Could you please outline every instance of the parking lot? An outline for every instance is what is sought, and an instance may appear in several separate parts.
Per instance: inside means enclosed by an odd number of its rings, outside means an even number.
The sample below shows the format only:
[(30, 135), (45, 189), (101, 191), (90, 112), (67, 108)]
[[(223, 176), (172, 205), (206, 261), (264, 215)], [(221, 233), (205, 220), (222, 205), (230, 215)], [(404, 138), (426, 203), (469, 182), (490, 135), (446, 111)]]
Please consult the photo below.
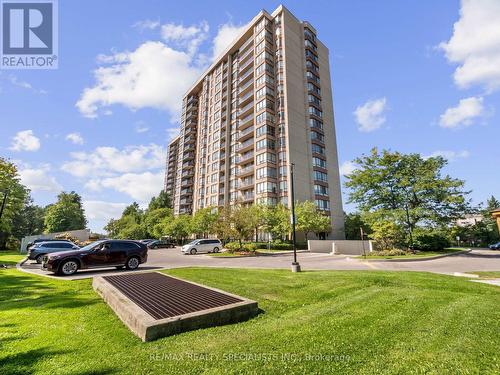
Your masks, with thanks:
[[(433, 260), (426, 260), (406, 262), (400, 261), (381, 262), (373, 261), (366, 261), (348, 256), (303, 252), (298, 252), (298, 259), (304, 271), (311, 270), (382, 270), (405, 271), (425, 271), (437, 273), (451, 274), (455, 272), (478, 271), (500, 271), (500, 252), (488, 250), (472, 250), (470, 253), (450, 256)], [(107, 268), (87, 270), (82, 270), (70, 277), (64, 277), (64, 279), (79, 279), (92, 277), (96, 275), (104, 275), (117, 274), (125, 272), (137, 272), (149, 270), (188, 267), (217, 267), (240, 268), (274, 268), (289, 269), (292, 261), (292, 253), (277, 254), (261, 256), (232, 258), (214, 257), (205, 254), (193, 255), (183, 255), (180, 250), (180, 246), (173, 249), (166, 249), (150, 250), (148, 254), (148, 262), (140, 266), (138, 270), (134, 271), (118, 270), (114, 268)], [(40, 265), (28, 260), (20, 269), (26, 272), (52, 277), (61, 278), (48, 272), (40, 270)]]

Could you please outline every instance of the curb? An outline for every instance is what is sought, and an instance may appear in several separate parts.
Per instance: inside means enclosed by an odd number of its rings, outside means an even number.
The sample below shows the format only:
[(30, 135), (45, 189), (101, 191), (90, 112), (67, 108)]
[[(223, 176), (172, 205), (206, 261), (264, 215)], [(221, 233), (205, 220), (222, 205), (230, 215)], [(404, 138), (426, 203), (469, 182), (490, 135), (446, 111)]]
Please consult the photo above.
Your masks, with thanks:
[(473, 249), (466, 249), (468, 250), (459, 251), (447, 254), (438, 255), (429, 257), (416, 258), (410, 259), (399, 258), (393, 259), (371, 259), (355, 258), (358, 260), (373, 262), (409, 262), (424, 261), (433, 260), (450, 256), (452, 256), (470, 253)]

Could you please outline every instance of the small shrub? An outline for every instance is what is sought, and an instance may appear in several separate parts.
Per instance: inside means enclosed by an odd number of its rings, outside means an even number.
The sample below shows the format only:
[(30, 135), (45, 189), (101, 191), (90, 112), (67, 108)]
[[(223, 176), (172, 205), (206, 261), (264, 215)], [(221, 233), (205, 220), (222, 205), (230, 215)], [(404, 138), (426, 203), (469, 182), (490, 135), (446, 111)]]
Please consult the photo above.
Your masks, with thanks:
[(407, 255), (410, 253), (408, 252), (403, 250), (395, 249), (390, 249), (392, 250), (387, 250), (373, 251), (368, 254), (368, 256), (394, 256)]
[(413, 248), (418, 250), (425, 251), (442, 250), (445, 248), (450, 246), (450, 243), (448, 239), (444, 234), (437, 232), (416, 232), (414, 235)]
[(254, 253), (257, 249), (257, 248), (256, 244), (252, 243), (246, 243), (244, 244), (243, 245), (242, 250), (246, 252)]
[(240, 244), (237, 242), (228, 242), (225, 246), (228, 252), (233, 253), (240, 250)]
[(292, 250), (293, 248), (293, 244), (286, 243), (280, 242), (275, 242), (271, 244), (271, 248), (275, 250)]

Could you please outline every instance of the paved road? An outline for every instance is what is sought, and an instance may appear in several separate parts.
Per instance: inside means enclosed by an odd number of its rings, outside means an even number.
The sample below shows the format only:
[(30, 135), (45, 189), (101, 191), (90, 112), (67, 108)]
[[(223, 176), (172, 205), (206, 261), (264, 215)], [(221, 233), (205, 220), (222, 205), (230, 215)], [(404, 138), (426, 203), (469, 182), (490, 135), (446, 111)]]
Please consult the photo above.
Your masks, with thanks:
[[(425, 271), (437, 273), (451, 274), (455, 272), (478, 271), (500, 271), (500, 251), (474, 250), (467, 254), (455, 255), (434, 260), (405, 262), (383, 262), (365, 261), (346, 256), (302, 252), (298, 254), (298, 259), (303, 270), (383, 270), (406, 271)], [(180, 253), (180, 248), (170, 249), (150, 250), (148, 257), (148, 262), (138, 270), (148, 270), (187, 267), (219, 267), (242, 268), (282, 268), (289, 269), (292, 259), (292, 254), (288, 253), (268, 256), (238, 258), (227, 258), (213, 257), (206, 255), (184, 255)], [(76, 275), (63, 279), (76, 279), (87, 278), (99, 275), (106, 275), (127, 272), (122, 270), (118, 271), (114, 268), (85, 271), (79, 271)], [(39, 265), (28, 262), (22, 269), (28, 272), (50, 276), (51, 274), (41, 270)]]

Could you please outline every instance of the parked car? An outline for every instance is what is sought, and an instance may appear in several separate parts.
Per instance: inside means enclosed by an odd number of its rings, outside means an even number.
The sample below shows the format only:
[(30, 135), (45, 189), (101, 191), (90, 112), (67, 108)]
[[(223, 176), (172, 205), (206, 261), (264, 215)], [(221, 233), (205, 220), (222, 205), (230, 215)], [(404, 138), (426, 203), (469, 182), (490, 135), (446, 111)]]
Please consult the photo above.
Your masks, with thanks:
[(157, 240), (153, 239), (142, 239), (144, 240), (140, 240), (140, 242), (146, 244), (150, 243)]
[(170, 248), (175, 248), (175, 244), (169, 241), (160, 240), (156, 240), (148, 243), (147, 245), (149, 249)]
[(51, 242), (55, 241), (60, 242), (70, 242), (69, 240), (63, 239), (56, 239), (42, 238), (38, 238), (40, 239), (35, 239), (35, 240), (27, 244), (26, 249), (27, 250), (34, 245), (38, 243), (45, 242)]
[(181, 251), (185, 254), (189, 254), (194, 255), (198, 253), (207, 253), (211, 252), (215, 253), (219, 252), (222, 248), (222, 244), (220, 240), (214, 239), (198, 239), (193, 241), (188, 244), (183, 246)]
[(80, 247), (72, 242), (68, 241), (48, 241), (46, 242), (39, 242), (35, 244), (28, 249), (28, 259), (32, 260), (36, 260), (37, 263), (42, 263), (43, 256), (47, 254), (52, 253), (70, 250), (76, 250)]
[(500, 242), (497, 243), (489, 245), (489, 248), (492, 250), (500, 250)]
[(107, 267), (115, 267), (119, 269), (125, 267), (129, 270), (137, 269), (140, 264), (147, 262), (147, 254), (148, 250), (146, 245), (138, 241), (128, 240), (98, 240), (78, 250), (67, 251), (47, 255), (43, 257), (42, 265), (42, 269), (53, 272), (60, 275), (71, 275), (75, 273), (80, 269), (85, 269)]

